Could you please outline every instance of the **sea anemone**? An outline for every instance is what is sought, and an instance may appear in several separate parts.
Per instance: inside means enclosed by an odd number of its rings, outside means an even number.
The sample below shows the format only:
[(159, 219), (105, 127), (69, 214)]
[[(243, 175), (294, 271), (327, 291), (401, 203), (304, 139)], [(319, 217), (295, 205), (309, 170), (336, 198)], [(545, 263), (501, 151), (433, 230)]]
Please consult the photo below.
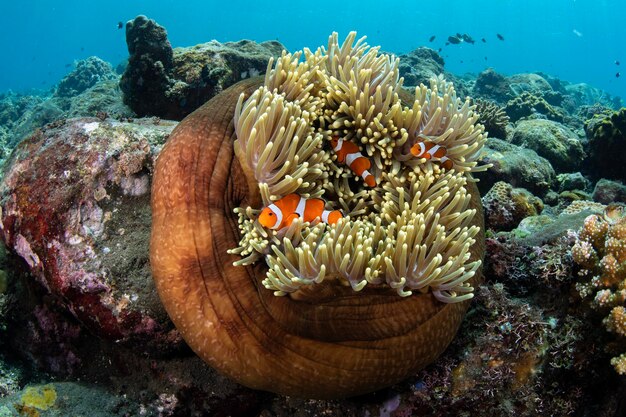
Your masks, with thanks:
[[(244, 256), (236, 265), (251, 264), (263, 258), (269, 267), (262, 285), (284, 296), (305, 286), (331, 279), (360, 290), (367, 284), (385, 284), (406, 297), (416, 290), (424, 292), (430, 289), (439, 301), (458, 302), (471, 298), (473, 289), (468, 282), (480, 265), (479, 261), (469, 261), (469, 250), (480, 228), (470, 225), (476, 211), (469, 208), (470, 196), (466, 189), (467, 173), (479, 170), (476, 160), (484, 142), (483, 127), (476, 123), (478, 116), (468, 102), (457, 99), (453, 86), (441, 77), (431, 80), (431, 88), (418, 86), (411, 106), (404, 106), (398, 95), (403, 81), (398, 74), (398, 60), (369, 47), (352, 32), (341, 46), (335, 33), (329, 38), (328, 50), (281, 55), (275, 64), (270, 61), (263, 85), (248, 97), (240, 95), (234, 117), (236, 135), (235, 151), (246, 163), (257, 183), (265, 206), (290, 193), (336, 201), (348, 215), (336, 224), (294, 222), (290, 227), (277, 232), (266, 230), (257, 221), (255, 207), (238, 208), (242, 237), (239, 247), (231, 251)], [(368, 189), (347, 165), (337, 163), (328, 142), (335, 136), (358, 143), (362, 153), (372, 160), (372, 170), (377, 186)], [(419, 140), (427, 140), (444, 147), (454, 169), (444, 170), (435, 162), (414, 157), (408, 150)]]
[[(156, 162), (152, 193), (151, 265), (157, 289), (167, 312), (189, 346), (210, 365), (248, 387), (301, 397), (338, 398), (369, 392), (397, 382), (432, 362), (449, 345), (461, 322), (479, 276), (484, 244), (480, 197), (470, 172), (482, 169), (475, 162), (485, 139), (472, 105), (457, 98), (452, 85), (441, 78), (433, 79), (430, 88), (419, 86), (412, 95), (402, 90), (397, 59), (380, 53), (352, 33), (341, 46), (333, 33), (327, 49), (287, 54), (270, 63), (264, 80), (245, 80), (221, 93), (183, 120), (172, 133)], [(325, 199), (328, 208), (341, 210), (343, 218), (333, 224), (297, 219), (278, 231), (260, 226), (258, 211), (290, 195)], [(341, 161), (330, 145), (337, 136), (353, 143), (370, 162), (374, 185), (368, 184)], [(448, 160), (414, 156), (413, 148), (420, 140), (446, 149)]]

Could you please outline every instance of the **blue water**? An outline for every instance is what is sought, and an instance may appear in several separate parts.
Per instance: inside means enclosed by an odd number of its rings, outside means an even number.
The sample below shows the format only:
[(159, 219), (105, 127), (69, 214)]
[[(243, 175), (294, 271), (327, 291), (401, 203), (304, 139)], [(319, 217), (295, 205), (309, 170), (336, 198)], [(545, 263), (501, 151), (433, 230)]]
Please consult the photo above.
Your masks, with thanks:
[[(332, 31), (338, 31), (342, 39), (349, 30), (357, 30), (360, 35), (367, 35), (370, 45), (380, 45), (387, 52), (405, 53), (419, 46), (442, 47), (447, 69), (455, 73), (479, 72), (489, 66), (504, 74), (534, 71), (542, 71), (571, 82), (585, 82), (626, 99), (626, 0), (557, 0), (407, 1), (320, 1), (307, 3), (282, 0), (270, 2), (237, 2), (153, 0), (69, 1), (32, 0), (12, 1), (4, 0), (0, 17), (0, 45), (3, 55), (3, 64), (0, 73), (0, 91), (52, 87), (69, 71), (73, 61), (96, 55), (116, 65), (127, 56), (124, 30), (117, 30), (117, 21), (125, 22), (143, 13), (167, 28), (172, 46), (188, 46), (212, 40), (233, 41), (245, 38), (259, 41), (278, 39), (290, 50), (323, 45)], [(475, 45), (467, 44), (444, 46), (445, 38), (458, 32), (469, 34), (477, 41)], [(503, 34), (505, 41), (497, 40), (496, 33)], [(437, 36), (433, 43), (427, 41), (432, 35)], [(616, 79), (617, 71), (624, 73)]]

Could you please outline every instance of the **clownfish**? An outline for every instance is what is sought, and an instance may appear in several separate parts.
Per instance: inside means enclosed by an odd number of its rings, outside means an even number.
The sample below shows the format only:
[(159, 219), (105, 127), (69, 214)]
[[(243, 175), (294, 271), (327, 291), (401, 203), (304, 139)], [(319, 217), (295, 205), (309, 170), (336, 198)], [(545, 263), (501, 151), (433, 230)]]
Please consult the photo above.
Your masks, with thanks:
[(291, 225), (296, 218), (301, 217), (303, 221), (310, 222), (318, 218), (329, 224), (334, 224), (343, 216), (339, 210), (326, 210), (324, 200), (317, 198), (307, 199), (296, 194), (292, 193), (276, 201), (263, 209), (258, 218), (260, 224), (267, 228), (278, 230)]
[(451, 169), (453, 166), (453, 162), (446, 155), (447, 151), (445, 147), (439, 145), (429, 141), (418, 141), (411, 147), (410, 152), (418, 158), (423, 158), (428, 160), (432, 160), (440, 162), (442, 168), (447, 169)]
[(345, 163), (356, 174), (362, 177), (364, 181), (369, 187), (373, 187), (376, 185), (376, 181), (373, 175), (368, 170), (371, 166), (371, 162), (365, 157), (361, 153), (358, 146), (352, 142), (346, 141), (334, 135), (331, 140), (331, 145), (337, 156), (338, 163)]

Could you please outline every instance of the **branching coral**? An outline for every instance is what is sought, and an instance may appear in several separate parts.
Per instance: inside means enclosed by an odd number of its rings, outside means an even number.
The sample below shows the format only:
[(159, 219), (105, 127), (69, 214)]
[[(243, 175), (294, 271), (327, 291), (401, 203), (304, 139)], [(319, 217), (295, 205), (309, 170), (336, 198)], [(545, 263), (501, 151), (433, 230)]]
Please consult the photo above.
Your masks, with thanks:
[[(609, 205), (606, 209), (603, 216), (593, 215), (586, 218), (577, 242), (572, 249), (572, 255), (575, 262), (582, 267), (580, 274), (585, 280), (576, 286), (582, 297), (593, 296), (592, 306), (601, 310), (610, 310), (609, 314), (603, 321), (608, 330), (624, 337), (626, 334), (626, 210), (623, 206)], [(626, 374), (626, 353), (612, 359), (612, 363), (619, 374)]]
[[(230, 251), (243, 257), (237, 264), (244, 265), (264, 259), (270, 269), (262, 283), (278, 295), (292, 293), (307, 285), (335, 280), (358, 291), (368, 284), (389, 286), (405, 297), (415, 291), (431, 291), (440, 301), (457, 302), (471, 298), (473, 289), (468, 282), (480, 265), (479, 261), (470, 262), (469, 250), (479, 229), (470, 225), (475, 213), (469, 206), (470, 196), (465, 187), (471, 172), (487, 169), (477, 166), (478, 155), (485, 141), (484, 127), (476, 122), (479, 117), (469, 100), (459, 100), (451, 83), (441, 78), (432, 79), (430, 89), (421, 84), (408, 106), (400, 100), (402, 80), (399, 76), (397, 58), (379, 53), (379, 47), (371, 48), (352, 31), (341, 46), (336, 33), (330, 36), (327, 48), (282, 55), (276, 62), (270, 61), (263, 86), (250, 95), (240, 97), (235, 113), (236, 155), (247, 165), (258, 184), (261, 198), (266, 206), (292, 192), (307, 197), (325, 197), (343, 211), (344, 218), (334, 225), (296, 221), (282, 230), (272, 231), (263, 228), (256, 220), (259, 207), (237, 208), (242, 236), (239, 247)], [(377, 181), (374, 187), (366, 187), (349, 166), (339, 163), (330, 145), (333, 136), (358, 144), (360, 150), (371, 162), (371, 172)], [(453, 169), (442, 169), (438, 161), (416, 158), (409, 150), (417, 141), (428, 141), (444, 147)]]

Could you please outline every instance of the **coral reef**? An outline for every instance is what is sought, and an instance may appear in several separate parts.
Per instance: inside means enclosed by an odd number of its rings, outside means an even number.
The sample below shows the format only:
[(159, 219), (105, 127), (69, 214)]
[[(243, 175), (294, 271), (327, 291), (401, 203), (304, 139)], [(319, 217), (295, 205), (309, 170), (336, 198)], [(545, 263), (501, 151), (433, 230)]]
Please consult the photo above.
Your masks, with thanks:
[(247, 40), (222, 44), (216, 41), (187, 48), (177, 48), (173, 50), (167, 38), (167, 34), (164, 28), (144, 16), (139, 16), (126, 24), (126, 39), (130, 56), (128, 63), (120, 82), (120, 86), (124, 94), (124, 103), (140, 116), (157, 116), (178, 121), (224, 89), (240, 80), (258, 75), (265, 71), (267, 61), (270, 57), (279, 55), (284, 48), (279, 42), (271, 41), (258, 44)]
[(485, 129), (488, 133), (490, 137), (496, 137), (502, 139), (507, 139), (507, 127), (509, 122), (509, 118), (504, 109), (493, 102), (485, 100), (478, 99), (473, 101), (476, 106), (476, 111), (480, 116), (478, 121), (485, 126)]
[[(578, 239), (572, 250), (572, 256), (574, 260), (580, 267), (579, 275), (582, 281), (576, 285), (582, 298), (592, 297), (591, 306), (607, 314), (603, 322), (607, 329), (621, 337), (621, 351), (624, 352), (624, 338), (626, 334), (626, 207), (616, 205), (609, 205), (602, 216), (598, 215), (592, 215), (586, 218), (583, 225), (578, 234)], [(611, 363), (619, 374), (626, 374), (626, 352), (612, 358)], [(611, 351), (619, 348), (611, 345)]]
[(524, 92), (508, 101), (505, 106), (505, 112), (510, 116), (511, 121), (515, 122), (523, 118), (528, 118), (532, 116), (536, 117), (538, 116), (559, 122), (563, 122), (565, 117), (564, 113), (557, 108), (551, 105), (541, 96), (537, 96), (528, 92)]
[(421, 84), (428, 85), (432, 78), (444, 73), (444, 67), (445, 63), (443, 58), (435, 50), (425, 47), (420, 47), (406, 54), (400, 55), (398, 57), (400, 61), (399, 66), (399, 75), (404, 78), (404, 85), (407, 87), (415, 87)]
[(538, 196), (542, 197), (555, 185), (556, 175), (552, 166), (546, 159), (539, 156), (535, 151), (512, 144), (506, 141), (491, 137), (482, 151), (480, 162), (492, 165), (488, 173), (477, 173), (476, 177), (481, 181), (477, 184), (482, 193), (486, 193), (497, 181), (503, 181), (515, 187), (525, 188)]
[(474, 94), (479, 97), (494, 101), (499, 104), (504, 104), (515, 96), (508, 79), (502, 75), (494, 71), (492, 67), (480, 73), (477, 78), (473, 90)]
[[(515, 96), (519, 96), (525, 93), (529, 93), (535, 96), (542, 97), (547, 101), (551, 101), (548, 97), (556, 98), (560, 96), (555, 96), (551, 85), (540, 74), (530, 73), (523, 73), (521, 74), (515, 74), (507, 78), (509, 85)], [(559, 105), (558, 101), (549, 104)]]
[(607, 117), (597, 116), (585, 122), (585, 129), (588, 139), (588, 157), (585, 166), (587, 173), (595, 178), (601, 178), (623, 180), (626, 176), (626, 164), (623, 163), (623, 151), (626, 146), (626, 108), (625, 107)]
[(538, 120), (523, 120), (517, 123), (511, 139), (512, 143), (531, 149), (548, 160), (557, 172), (569, 172), (576, 171), (579, 167), (585, 155), (581, 142), (576, 134), (568, 128), (554, 121), (537, 119)]
[(65, 76), (59, 83), (54, 94), (59, 97), (68, 98), (73, 97), (92, 87), (100, 82), (106, 81), (117, 80), (118, 77), (113, 70), (112, 66), (108, 63), (95, 56), (86, 59), (78, 61), (74, 70)]
[(516, 227), (522, 219), (540, 214), (543, 209), (543, 203), (539, 198), (535, 197), (526, 190), (522, 188), (514, 188), (509, 184), (502, 181), (498, 181), (494, 185), (482, 199), (483, 205), (485, 212), (485, 228), (497, 231), (509, 231)]
[(91, 331), (99, 335), (122, 342), (141, 341), (144, 347), (165, 348), (177, 339), (154, 291), (147, 259), (150, 218), (149, 203), (150, 172), (154, 158), (174, 125), (166, 122), (156, 123), (152, 120), (130, 123), (92, 118), (71, 120), (49, 125), (19, 145), (7, 164), (5, 174), (0, 185), (1, 235), (8, 248), (21, 256), (36, 279), (67, 311), (72, 313)]

